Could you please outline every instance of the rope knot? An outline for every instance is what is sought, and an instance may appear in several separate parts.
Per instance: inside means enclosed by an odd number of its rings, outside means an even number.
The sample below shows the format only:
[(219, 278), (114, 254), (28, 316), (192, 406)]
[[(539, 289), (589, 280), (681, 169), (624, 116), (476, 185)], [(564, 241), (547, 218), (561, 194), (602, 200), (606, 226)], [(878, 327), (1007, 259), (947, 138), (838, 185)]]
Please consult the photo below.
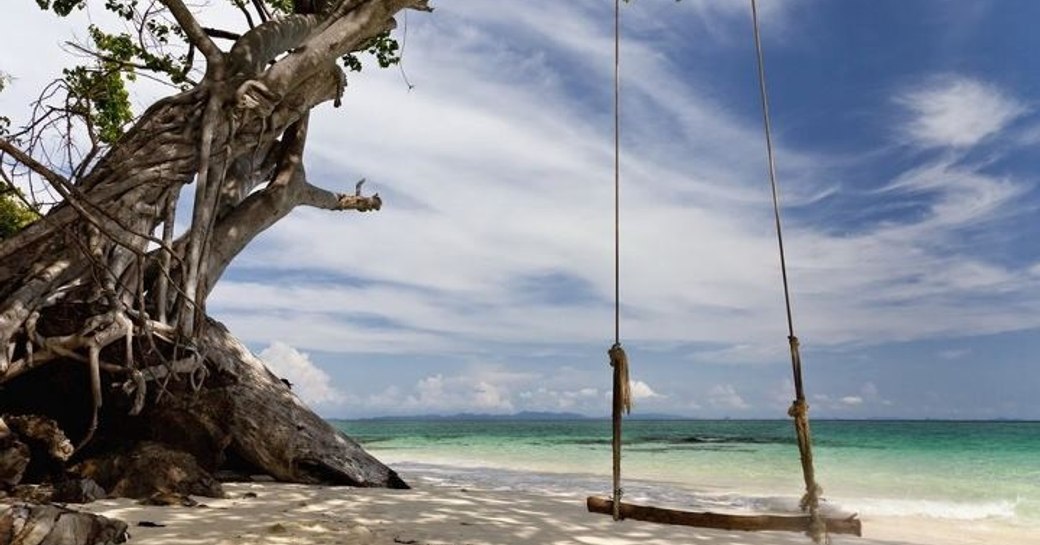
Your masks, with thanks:
[(826, 521), (820, 512), (819, 505), (821, 496), (823, 492), (822, 487), (814, 483), (803, 496), (800, 502), (800, 507), (803, 512), (807, 511), (810, 515), (810, 523), (807, 533), (816, 544), (822, 543), (827, 544), (831, 542), (827, 528)]
[(808, 415), (809, 406), (804, 399), (797, 399), (793, 401), (791, 406), (788, 411), (788, 415), (793, 418), (802, 419)]
[(627, 355), (620, 343), (614, 343), (608, 351), (611, 366), (615, 368), (615, 379), (618, 383), (622, 409), (627, 413), (631, 412), (632, 402), (629, 375), (629, 365)]

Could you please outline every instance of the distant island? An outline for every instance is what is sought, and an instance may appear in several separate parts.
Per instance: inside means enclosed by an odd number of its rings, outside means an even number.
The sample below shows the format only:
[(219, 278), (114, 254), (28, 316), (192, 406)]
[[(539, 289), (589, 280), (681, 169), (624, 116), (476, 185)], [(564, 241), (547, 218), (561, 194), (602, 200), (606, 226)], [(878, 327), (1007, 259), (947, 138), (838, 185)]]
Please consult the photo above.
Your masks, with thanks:
[[(471, 413), (458, 413), (447, 415), (436, 414), (414, 415), (391, 415), (362, 418), (337, 418), (332, 420), (383, 421), (562, 421), (585, 420), (609, 420), (609, 416), (597, 417), (578, 413), (562, 412), (522, 411), (517, 413), (505, 414)], [(625, 420), (686, 420), (690, 418), (676, 415), (650, 413), (640, 414), (627, 415)]]

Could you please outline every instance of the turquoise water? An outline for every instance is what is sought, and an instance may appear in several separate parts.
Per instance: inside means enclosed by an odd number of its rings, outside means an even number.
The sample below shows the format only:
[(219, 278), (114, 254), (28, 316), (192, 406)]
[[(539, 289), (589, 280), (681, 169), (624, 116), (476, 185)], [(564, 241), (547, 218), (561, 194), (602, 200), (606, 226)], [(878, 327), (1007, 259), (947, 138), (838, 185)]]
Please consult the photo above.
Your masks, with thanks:
[[(878, 516), (921, 516), (960, 520), (987, 520), (1040, 528), (1040, 422), (834, 421), (816, 421), (812, 426), (817, 473), (830, 508)], [(336, 425), (357, 439), (376, 456), (407, 473), (449, 485), (526, 490), (544, 493), (610, 493), (610, 422), (587, 420), (577, 421), (336, 421)], [(785, 421), (629, 421), (625, 423), (623, 469), (626, 497), (634, 501), (753, 510), (792, 511), (804, 486), (791, 422)]]

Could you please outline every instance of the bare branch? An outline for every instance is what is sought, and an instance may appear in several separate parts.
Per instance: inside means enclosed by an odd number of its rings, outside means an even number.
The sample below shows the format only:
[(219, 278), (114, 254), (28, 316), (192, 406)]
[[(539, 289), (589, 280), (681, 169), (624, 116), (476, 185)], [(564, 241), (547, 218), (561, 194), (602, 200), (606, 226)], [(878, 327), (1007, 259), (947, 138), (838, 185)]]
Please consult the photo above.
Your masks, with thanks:
[(377, 193), (369, 197), (361, 196), (360, 189), (364, 179), (357, 183), (355, 195), (336, 193), (313, 185), (305, 181), (303, 187), (299, 189), (298, 205), (309, 206), (333, 211), (354, 210), (361, 212), (381, 210), (382, 202), (380, 197)]
[(0, 151), (9, 155), (15, 160), (41, 176), (56, 187), (62, 187), (69, 184), (66, 179), (48, 168), (20, 149), (7, 139), (0, 139)]
[(272, 19), (272, 15), (262, 0), (251, 0), (254, 7), (257, 11), (259, 15), (262, 22), (265, 22)]
[(245, 18), (250, 29), (255, 28), (255, 24), (253, 18), (251, 14), (246, 7), (245, 3), (239, 2), (233, 2), (236, 6), (241, 12)]
[(209, 36), (213, 38), (230, 40), (235, 41), (241, 38), (241, 34), (233, 32), (215, 28), (203, 27), (203, 31)]
[(203, 53), (209, 65), (206, 70), (222, 68), (224, 54), (205, 32), (191, 12), (181, 0), (159, 0), (163, 5), (167, 7), (187, 37), (190, 43)]

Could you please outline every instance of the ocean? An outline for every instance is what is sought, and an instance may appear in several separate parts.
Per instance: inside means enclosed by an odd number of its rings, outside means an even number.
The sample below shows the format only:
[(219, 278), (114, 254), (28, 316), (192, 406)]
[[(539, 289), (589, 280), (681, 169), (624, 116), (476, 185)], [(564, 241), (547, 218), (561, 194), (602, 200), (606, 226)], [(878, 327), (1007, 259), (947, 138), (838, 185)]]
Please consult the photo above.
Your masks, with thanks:
[[(812, 426), (817, 479), (823, 487), (826, 509), (859, 514), (863, 517), (921, 517), (965, 522), (982, 521), (1040, 534), (1040, 422), (864, 421), (813, 421)], [(333, 421), (377, 457), (402, 473), (435, 485), (558, 494), (610, 495), (610, 421), (601, 420), (548, 421), (424, 420)], [(626, 420), (622, 472), (626, 501), (695, 510), (723, 510), (733, 512), (794, 512), (804, 487), (791, 421)]]

